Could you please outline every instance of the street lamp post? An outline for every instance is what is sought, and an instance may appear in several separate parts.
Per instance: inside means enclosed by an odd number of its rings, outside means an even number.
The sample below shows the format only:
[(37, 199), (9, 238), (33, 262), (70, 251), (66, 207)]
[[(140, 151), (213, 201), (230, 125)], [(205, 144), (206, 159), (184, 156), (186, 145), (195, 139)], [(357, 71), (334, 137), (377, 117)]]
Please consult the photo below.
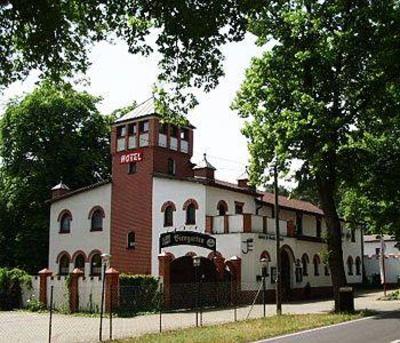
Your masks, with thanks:
[(201, 257), (199, 256), (193, 256), (193, 264), (194, 268), (195, 280), (197, 286), (196, 299), (196, 305), (195, 303), (196, 311), (196, 327), (200, 326), (199, 325), (199, 295), (200, 287), (199, 274), (199, 270), (201, 262)]
[(99, 337), (99, 341), (102, 341), (102, 336), (103, 320), (104, 306), (105, 286), (105, 282), (106, 270), (107, 262), (111, 260), (111, 255), (107, 253), (105, 253), (101, 255), (102, 261), (102, 290), (101, 299), (100, 318)]
[(262, 278), (263, 296), (263, 316), (266, 317), (266, 279), (267, 273), (268, 261), (265, 257), (260, 260), (262, 267), (262, 271), (261, 269), (262, 274)]
[(279, 206), (278, 183), (278, 174), (277, 161), (275, 161), (274, 168), (274, 199), (275, 197), (274, 206), (275, 223), (276, 249), (277, 272), (276, 287), (276, 309), (277, 315), (282, 315), (281, 292), (281, 266), (280, 243), (280, 238), (279, 215)]

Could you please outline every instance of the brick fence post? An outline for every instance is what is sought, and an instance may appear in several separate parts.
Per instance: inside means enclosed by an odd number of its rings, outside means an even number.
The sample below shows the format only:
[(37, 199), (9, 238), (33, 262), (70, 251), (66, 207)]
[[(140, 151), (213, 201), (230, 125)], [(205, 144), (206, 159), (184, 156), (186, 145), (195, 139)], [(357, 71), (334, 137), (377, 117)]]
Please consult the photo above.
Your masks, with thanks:
[(105, 308), (106, 312), (110, 312), (111, 309), (114, 310), (118, 308), (119, 304), (119, 278), (120, 272), (113, 268), (109, 268), (105, 273)]
[(39, 301), (47, 307), (48, 306), (47, 301), (47, 291), (48, 279), (52, 274), (52, 273), (48, 268), (47, 270), (46, 268), (38, 272), (40, 280), (39, 283)]
[(159, 276), (162, 278), (163, 290), (164, 305), (167, 309), (170, 306), (171, 302), (170, 280), (170, 264), (172, 260), (172, 256), (170, 254), (162, 253), (158, 255), (159, 265)]
[(73, 313), (78, 311), (79, 309), (79, 277), (83, 277), (84, 276), (84, 272), (78, 268), (76, 268), (70, 273), (71, 281), (70, 279), (69, 290), (69, 300), (70, 312)]

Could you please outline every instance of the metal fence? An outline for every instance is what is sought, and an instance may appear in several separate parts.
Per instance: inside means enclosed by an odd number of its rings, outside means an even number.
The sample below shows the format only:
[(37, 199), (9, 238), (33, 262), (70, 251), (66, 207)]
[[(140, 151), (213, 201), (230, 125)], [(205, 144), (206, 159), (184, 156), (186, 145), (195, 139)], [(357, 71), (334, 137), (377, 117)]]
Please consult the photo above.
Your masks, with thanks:
[[(254, 284), (241, 284), (239, 288), (234, 282), (200, 282), (188, 284), (172, 284), (167, 294), (160, 289), (156, 292), (137, 287), (120, 287), (114, 290), (107, 295), (100, 289), (91, 289), (87, 291), (85, 303), (81, 303), (78, 313), (69, 313), (70, 300), (68, 293), (50, 286), (49, 303), (49, 310), (41, 313), (34, 313), (23, 311), (0, 312), (0, 342), (94, 342), (135, 336), (167, 330), (196, 326), (216, 324), (238, 320), (261, 317), (265, 314), (263, 300), (268, 301), (271, 294), (264, 294), (260, 283)], [(102, 299), (100, 306), (91, 306), (90, 299), (99, 295)]]

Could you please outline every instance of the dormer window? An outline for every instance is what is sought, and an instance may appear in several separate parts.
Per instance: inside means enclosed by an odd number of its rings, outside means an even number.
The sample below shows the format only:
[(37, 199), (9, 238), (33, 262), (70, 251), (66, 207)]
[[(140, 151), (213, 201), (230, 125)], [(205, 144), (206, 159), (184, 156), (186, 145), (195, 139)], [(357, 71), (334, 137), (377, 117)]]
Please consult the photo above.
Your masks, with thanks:
[(118, 126), (117, 129), (117, 152), (125, 150), (125, 142), (126, 130), (126, 126)]
[(137, 146), (136, 140), (137, 132), (137, 125), (134, 123), (128, 125), (128, 149), (135, 149)]
[(168, 159), (168, 174), (171, 175), (175, 175), (176, 173), (176, 162), (172, 159)]

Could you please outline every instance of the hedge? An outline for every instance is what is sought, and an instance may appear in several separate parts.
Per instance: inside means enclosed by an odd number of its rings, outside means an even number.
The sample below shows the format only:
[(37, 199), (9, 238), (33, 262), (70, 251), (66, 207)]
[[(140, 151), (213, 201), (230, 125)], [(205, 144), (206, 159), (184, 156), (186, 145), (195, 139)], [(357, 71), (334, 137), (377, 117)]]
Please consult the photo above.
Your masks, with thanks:
[(31, 278), (29, 274), (22, 270), (15, 268), (14, 269), (0, 268), (0, 310), (10, 310), (22, 307), (22, 286), (32, 287)]
[(160, 297), (159, 286), (159, 279), (148, 275), (138, 275), (120, 274), (120, 297), (119, 312), (123, 313), (125, 312), (130, 313), (153, 312), (158, 310)]

